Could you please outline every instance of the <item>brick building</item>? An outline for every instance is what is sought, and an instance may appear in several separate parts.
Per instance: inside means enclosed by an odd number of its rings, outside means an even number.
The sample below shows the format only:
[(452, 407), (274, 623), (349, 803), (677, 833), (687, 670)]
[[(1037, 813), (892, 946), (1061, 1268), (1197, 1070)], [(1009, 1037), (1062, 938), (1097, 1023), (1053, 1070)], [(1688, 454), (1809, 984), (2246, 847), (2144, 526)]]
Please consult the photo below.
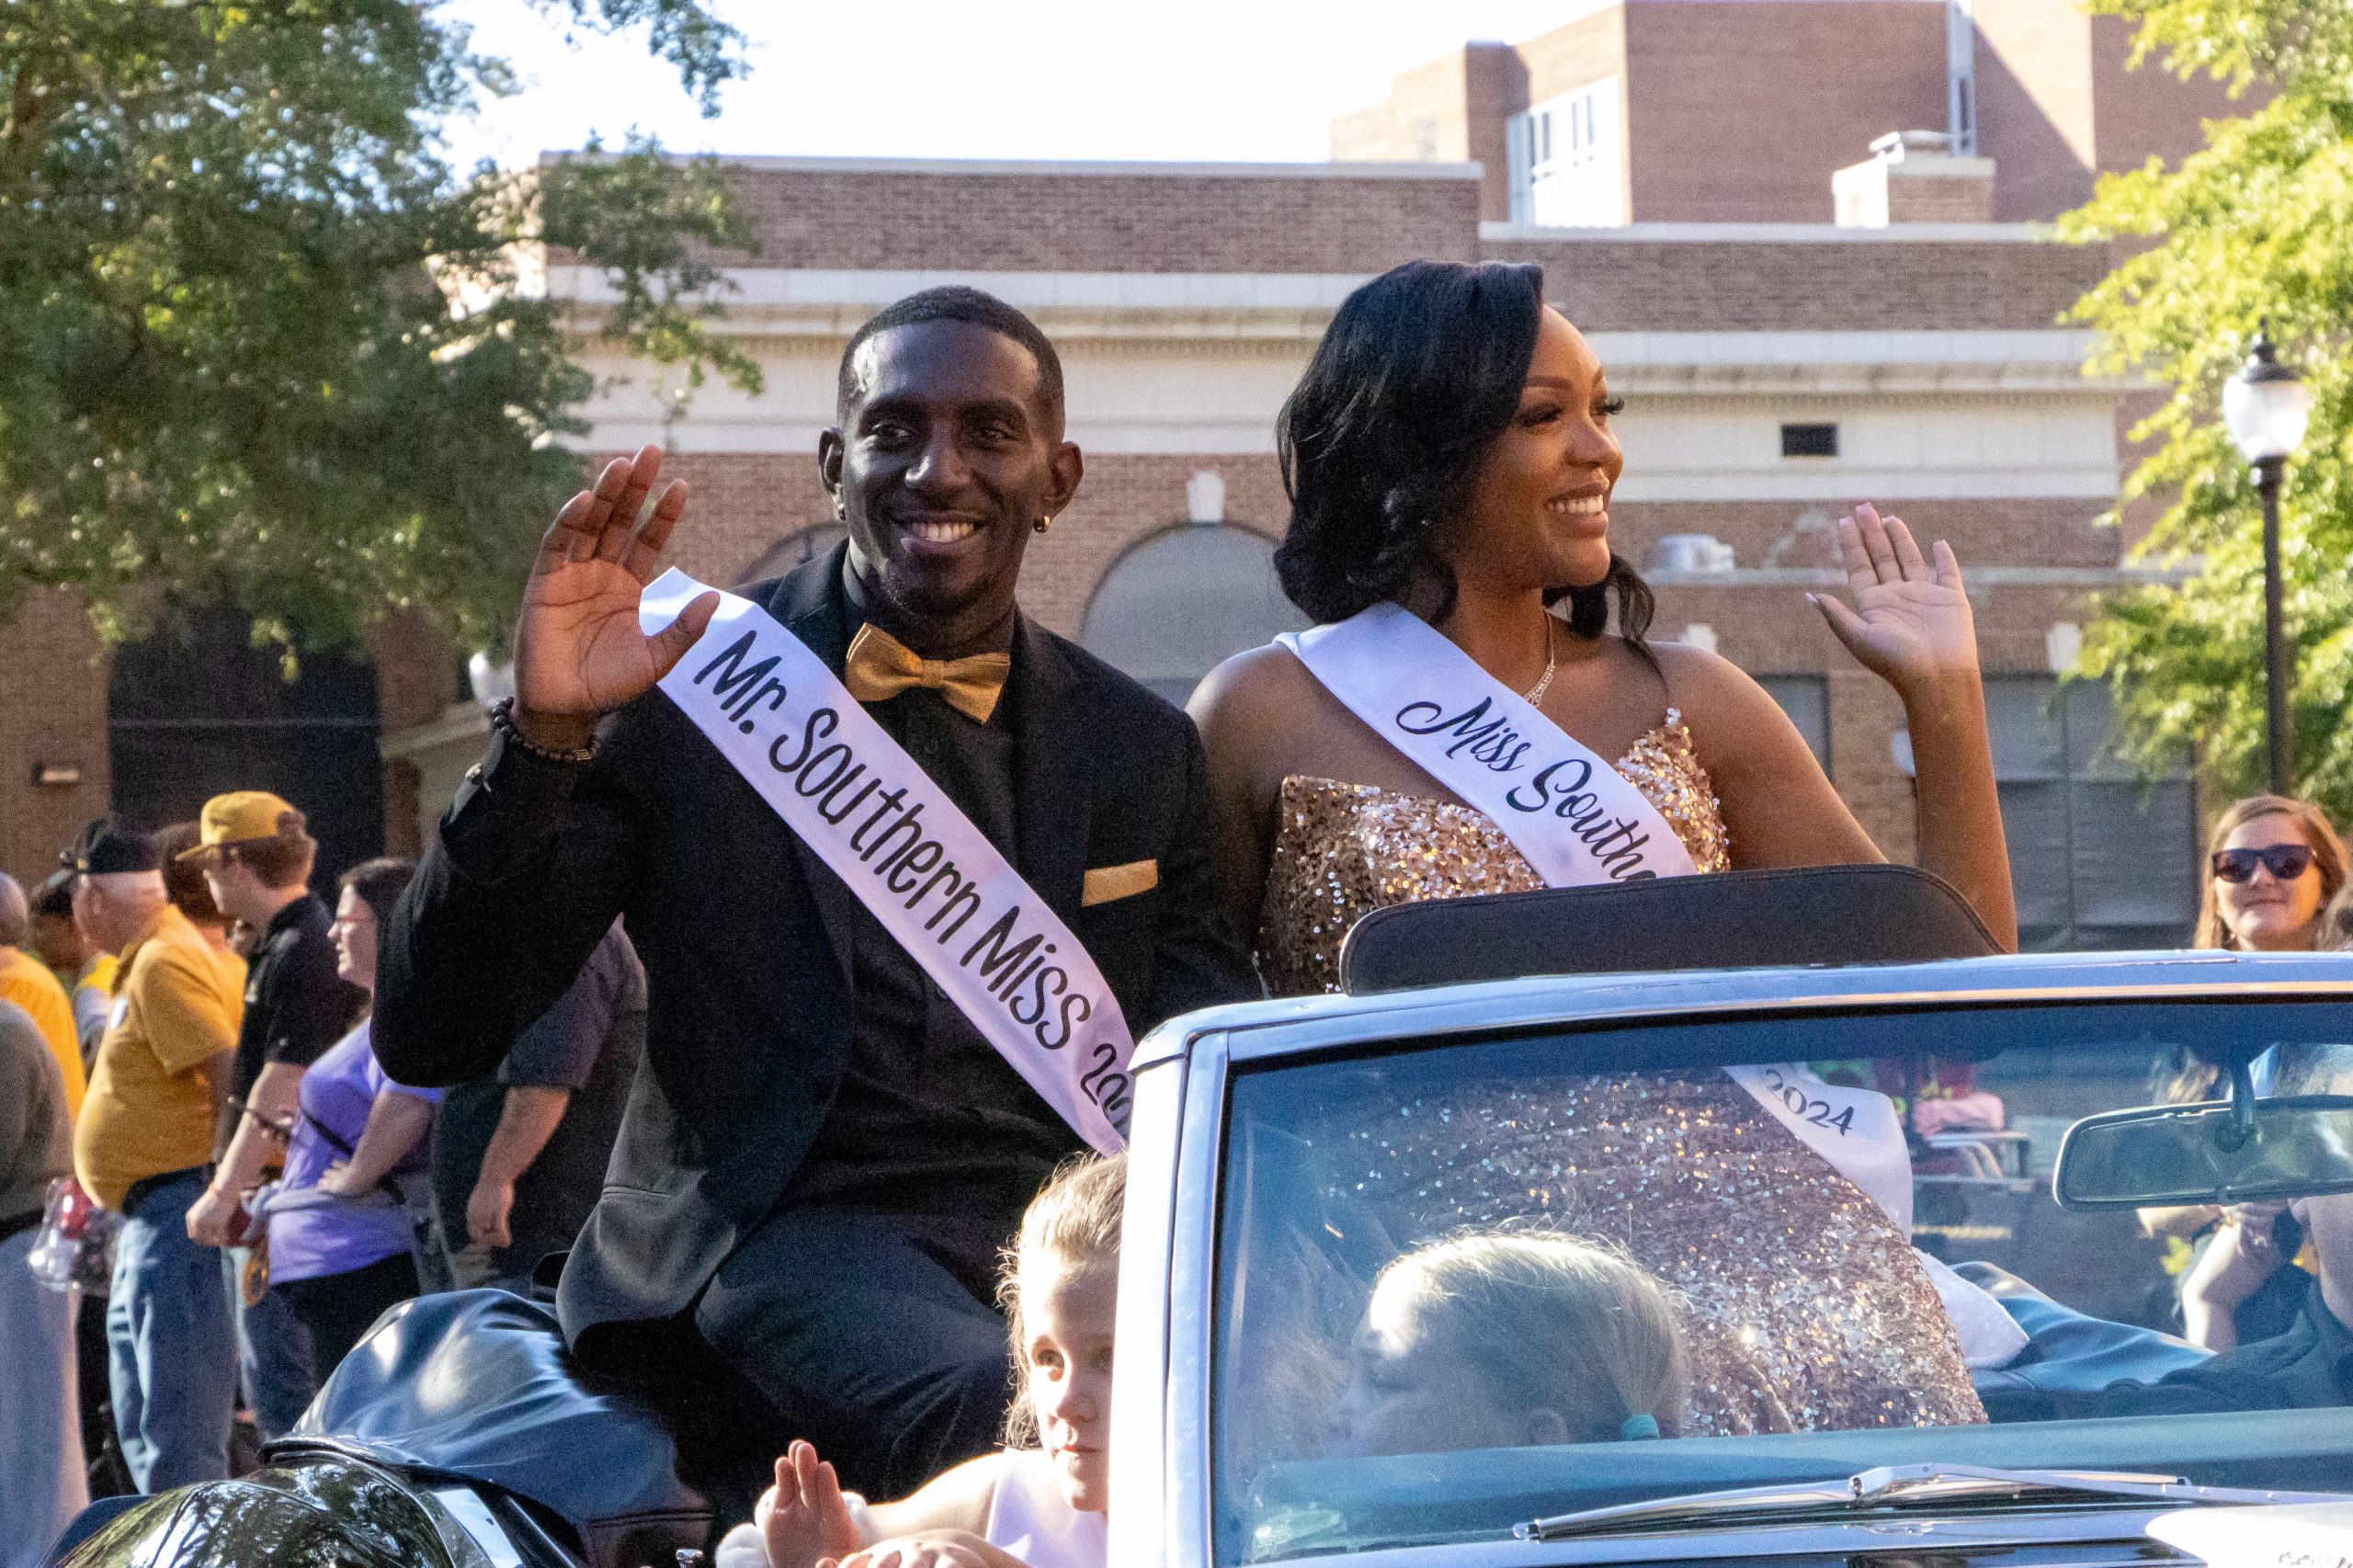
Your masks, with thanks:
[[(836, 538), (813, 460), (843, 341), (864, 315), (920, 286), (954, 279), (987, 288), (1029, 311), (1061, 347), (1086, 478), (1076, 504), (1031, 546), (1023, 589), (1030, 611), (1176, 698), (1215, 659), (1295, 623), (1266, 564), (1284, 520), (1272, 420), (1338, 301), (1363, 278), (1411, 256), (1527, 260), (1545, 267), (1548, 296), (1587, 333), (1629, 406), (1618, 424), (1629, 458), (1613, 512), (1618, 549), (1645, 565), (1662, 604), (1655, 635), (1710, 643), (1764, 680), (1802, 728), (1868, 828), (1896, 857), (1912, 853), (1909, 759), (1893, 696), (1846, 659), (1802, 597), (1830, 573), (1831, 520), (1868, 497), (1960, 551), (1978, 609), (2025, 924), (2039, 945), (2169, 942), (2185, 933), (2196, 886), (2190, 790), (2117, 778), (2100, 760), (2107, 720), (2096, 691), (2052, 703), (2087, 593), (2125, 581), (2119, 534), (2096, 528), (2129, 459), (2120, 434), (2145, 392), (2082, 376), (2084, 338), (2056, 319), (2108, 267), (2106, 256), (2051, 244), (2029, 224), (2082, 199), (2097, 171), (2192, 147), (2208, 97), (2162, 77), (2122, 75), (2123, 38), (2061, 0), (1566, 0), (1562, 28), (1518, 46), (1475, 44), (1398, 77), (1388, 101), (1336, 122), (1330, 165), (1183, 165), (738, 159), (733, 166), (762, 248), (733, 269), (728, 324), (767, 372), (760, 398), (708, 386), (682, 407), (655, 369), (604, 353), (587, 445), (595, 457), (658, 439), (695, 490), (674, 558), (714, 582), (767, 576)], [(108, 758), (142, 754), (108, 730), (108, 683), (70, 607), (40, 599), (0, 639), (0, 684), (37, 696), (0, 703), (0, 746), (79, 778), (40, 786), (15, 764), (0, 780), (0, 862), (22, 875), (108, 798)], [(351, 698), (345, 717), (380, 741), (382, 769), (355, 794), (381, 813), (385, 846), (410, 851), (480, 744), (483, 720), (429, 627), (398, 622), (379, 646), (373, 707)], [(601, 285), (557, 259), (546, 286), (593, 317)], [(147, 800), (199, 788), (194, 753), (180, 779), (142, 785)]]

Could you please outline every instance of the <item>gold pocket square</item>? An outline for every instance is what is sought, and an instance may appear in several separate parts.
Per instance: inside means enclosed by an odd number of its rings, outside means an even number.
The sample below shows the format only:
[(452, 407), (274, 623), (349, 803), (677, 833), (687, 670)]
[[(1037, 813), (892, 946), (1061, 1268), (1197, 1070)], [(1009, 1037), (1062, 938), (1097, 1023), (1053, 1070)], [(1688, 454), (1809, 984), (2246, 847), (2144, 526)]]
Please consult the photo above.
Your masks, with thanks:
[(1158, 881), (1157, 859), (1149, 858), (1119, 866), (1093, 869), (1086, 871), (1083, 883), (1082, 907), (1088, 907), (1142, 893), (1155, 887)]

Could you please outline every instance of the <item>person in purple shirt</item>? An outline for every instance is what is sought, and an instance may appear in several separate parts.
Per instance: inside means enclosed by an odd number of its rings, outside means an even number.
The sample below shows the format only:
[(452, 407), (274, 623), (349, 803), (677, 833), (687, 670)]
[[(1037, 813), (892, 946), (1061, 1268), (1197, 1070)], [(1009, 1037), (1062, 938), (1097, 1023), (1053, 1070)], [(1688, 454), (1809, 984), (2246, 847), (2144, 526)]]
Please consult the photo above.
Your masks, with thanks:
[[(269, 1290), (280, 1292), (311, 1335), (317, 1378), (322, 1382), (386, 1309), (419, 1291), (407, 1188), (425, 1179), (424, 1136), (430, 1125), (439, 1092), (393, 1084), (371, 1050), (369, 1019), (364, 1015), (352, 1030), (318, 1058), (303, 1075), (281, 1179), (265, 1192), (261, 1207), (267, 1226)], [(415, 869), (411, 862), (376, 858), (345, 874), (332, 932), (342, 979), (373, 993), (379, 923), (389, 915)]]

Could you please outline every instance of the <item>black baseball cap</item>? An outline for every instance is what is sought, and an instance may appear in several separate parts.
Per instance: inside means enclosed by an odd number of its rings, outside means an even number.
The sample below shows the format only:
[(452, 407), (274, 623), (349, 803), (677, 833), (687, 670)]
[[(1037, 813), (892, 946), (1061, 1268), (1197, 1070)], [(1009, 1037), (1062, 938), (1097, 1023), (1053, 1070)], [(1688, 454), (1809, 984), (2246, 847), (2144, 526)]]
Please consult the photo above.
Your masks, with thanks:
[(162, 867), (162, 857), (151, 835), (108, 816), (94, 820), (85, 828), (72, 847), (61, 854), (61, 863), (79, 874), (93, 875), (156, 870)]

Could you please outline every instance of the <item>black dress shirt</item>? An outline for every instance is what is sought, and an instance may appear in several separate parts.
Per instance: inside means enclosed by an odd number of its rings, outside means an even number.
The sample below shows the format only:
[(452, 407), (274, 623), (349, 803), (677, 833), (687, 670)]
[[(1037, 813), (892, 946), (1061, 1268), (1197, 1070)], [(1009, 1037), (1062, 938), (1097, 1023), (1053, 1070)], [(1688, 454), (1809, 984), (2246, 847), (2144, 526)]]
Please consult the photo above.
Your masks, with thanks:
[[(1083, 1141), (1005, 1060), (869, 910), (858, 905), (851, 936), (852, 1015), (849, 1060), (808, 1155), (780, 1206), (834, 1206), (892, 1214), (924, 1248), (984, 1301), (993, 1295), (1005, 1213), (1018, 1213), (1063, 1159), (1084, 1149)], [(1017, 859), (1015, 684), (1011, 680), (987, 722), (976, 722), (928, 688), (914, 688), (865, 709), (1011, 863)], [(862, 622), (853, 595), (844, 595), (844, 624), (853, 634)]]

